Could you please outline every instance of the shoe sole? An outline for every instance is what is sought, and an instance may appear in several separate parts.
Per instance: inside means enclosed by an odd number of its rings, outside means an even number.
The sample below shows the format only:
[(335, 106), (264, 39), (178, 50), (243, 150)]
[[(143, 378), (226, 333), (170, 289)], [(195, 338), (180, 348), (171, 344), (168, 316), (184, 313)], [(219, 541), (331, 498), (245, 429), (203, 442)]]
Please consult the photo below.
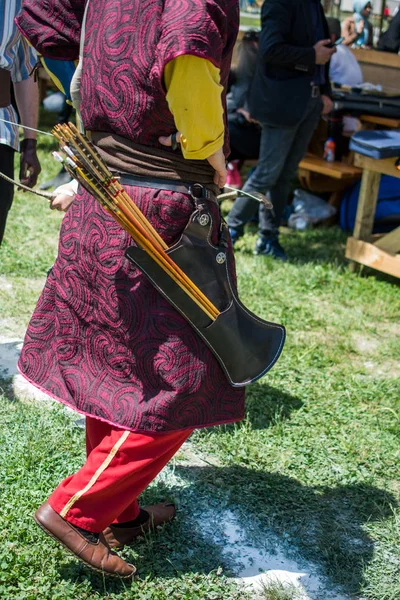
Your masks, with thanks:
[(71, 554), (79, 561), (84, 564), (92, 570), (107, 576), (120, 578), (125, 579), (129, 579), (134, 577), (137, 571), (136, 567), (132, 574), (128, 575), (113, 574), (98, 568), (92, 565), (80, 557), (76, 554), (65, 544), (44, 526), (35, 515), (33, 517), (37, 525), (49, 536), (61, 545)]

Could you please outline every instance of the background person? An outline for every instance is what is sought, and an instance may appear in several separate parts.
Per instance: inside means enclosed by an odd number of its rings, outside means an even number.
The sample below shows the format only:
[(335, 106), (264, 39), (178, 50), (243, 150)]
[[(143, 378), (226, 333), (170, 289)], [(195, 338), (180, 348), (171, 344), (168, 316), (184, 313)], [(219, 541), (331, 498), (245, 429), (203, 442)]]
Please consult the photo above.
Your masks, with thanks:
[(250, 118), (248, 103), (248, 97), (256, 67), (258, 51), (259, 32), (251, 31), (245, 33), (238, 47), (236, 68), (231, 70), (231, 82), (230, 90), (227, 96), (227, 108), (230, 145), (231, 151), (229, 157), (227, 184), (241, 187), (241, 178), (239, 167), (241, 161), (249, 159), (258, 159), (261, 133), (260, 125)]
[[(0, 11), (0, 118), (15, 123), (19, 122), (17, 113), (11, 103), (10, 85), (13, 85), (15, 98), (21, 123), (29, 127), (37, 128), (39, 97), (38, 86), (29, 75), (36, 64), (36, 54), (19, 32), (14, 22), (14, 18), (20, 10), (21, 0), (4, 0), (3, 7)], [(36, 132), (23, 129), (23, 139), (20, 146), (19, 141), (19, 130), (17, 125), (11, 125), (0, 121), (0, 170), (10, 178), (14, 178), (14, 156), (16, 151), (21, 150), (19, 180), (29, 187), (34, 187), (41, 169), (36, 152)], [(3, 240), (7, 217), (13, 201), (14, 191), (14, 185), (0, 178), (0, 245)]]
[(344, 45), (365, 48), (372, 48), (373, 44), (373, 27), (369, 20), (372, 10), (372, 3), (368, 0), (354, 0), (353, 5), (354, 14), (343, 21), (341, 31), (341, 36), (344, 38), (343, 43)]
[[(347, 46), (342, 43), (336, 47), (336, 53), (333, 54), (330, 61), (329, 74), (330, 78), (333, 83), (355, 87), (360, 86), (363, 82), (363, 76), (361, 68), (356, 58), (348, 46)], [(341, 28), (340, 21), (335, 18), (327, 18), (327, 21), (332, 42), (334, 42), (341, 37)]]
[(381, 51), (396, 53), (399, 53), (400, 49), (400, 11), (398, 11), (392, 19), (387, 30), (382, 34), (377, 45), (377, 49)]
[[(327, 23), (319, 0), (265, 0), (261, 11), (262, 24), (256, 73), (250, 91), (249, 104), (251, 117), (260, 122), (262, 127), (259, 162), (243, 188), (247, 192), (256, 191), (270, 194), (274, 210), (267, 210), (261, 205), (259, 212), (259, 236), (254, 253), (285, 259), (286, 255), (279, 242), (279, 227), (281, 218), (289, 197), (291, 181), (296, 175), (298, 164), (306, 152), (308, 144), (321, 115), (329, 113), (332, 108), (331, 91), (329, 80), (329, 60), (336, 49), (328, 47), (331, 43)], [(233, 243), (243, 234), (245, 224), (253, 217), (258, 205), (257, 201), (241, 195), (235, 201), (227, 219)]]

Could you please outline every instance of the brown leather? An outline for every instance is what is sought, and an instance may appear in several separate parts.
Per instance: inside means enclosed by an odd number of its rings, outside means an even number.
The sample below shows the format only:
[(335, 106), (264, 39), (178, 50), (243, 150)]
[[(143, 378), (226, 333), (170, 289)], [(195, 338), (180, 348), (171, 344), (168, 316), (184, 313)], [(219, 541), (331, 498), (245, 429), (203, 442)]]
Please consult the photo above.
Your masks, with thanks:
[(52, 509), (46, 501), (36, 512), (34, 516), (36, 522), (46, 533), (60, 543), (86, 565), (95, 570), (110, 576), (117, 576), (123, 578), (130, 578), (136, 573), (136, 568), (132, 565), (126, 562), (117, 555), (113, 553), (105, 542), (102, 535), (97, 543), (93, 543), (89, 541), (75, 528)]
[(11, 75), (9, 70), (4, 69), (0, 68), (0, 108), (5, 108), (11, 104), (11, 88), (10, 90), (11, 82)]
[(175, 505), (171, 503), (163, 503), (144, 507), (142, 509), (149, 513), (149, 518), (145, 523), (140, 526), (132, 528), (125, 528), (115, 527), (111, 525), (104, 530), (103, 533), (104, 537), (110, 548), (121, 549), (124, 545), (129, 545), (138, 537), (153, 529), (170, 521), (175, 517), (176, 512)]

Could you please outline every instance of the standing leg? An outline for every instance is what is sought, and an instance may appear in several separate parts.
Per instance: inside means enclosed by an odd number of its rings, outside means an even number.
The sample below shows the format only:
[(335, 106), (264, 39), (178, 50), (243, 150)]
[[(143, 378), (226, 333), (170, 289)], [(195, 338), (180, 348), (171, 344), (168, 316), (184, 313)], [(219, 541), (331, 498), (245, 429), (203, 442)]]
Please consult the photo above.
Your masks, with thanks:
[(297, 127), (288, 152), (286, 152), (285, 159), (277, 181), (270, 189), (271, 200), (273, 205), (271, 212), (262, 205), (260, 207), (260, 236), (265, 238), (278, 237), (279, 233), (279, 227), (283, 213), (288, 201), (291, 184), (297, 173), (298, 165), (305, 154), (313, 133), (320, 119), (322, 107), (322, 103), (320, 98), (311, 98), (304, 117)]
[[(86, 564), (107, 574), (129, 577), (135, 572), (135, 568), (110, 552), (110, 548), (100, 534), (111, 522), (135, 518), (138, 508), (136, 499), (177, 451), (190, 434), (191, 430), (155, 435), (138, 434), (89, 418), (87, 422), (87, 446), (88, 456), (84, 465), (76, 474), (66, 478), (51, 495), (48, 501), (39, 508), (35, 516), (37, 523), (50, 535)], [(122, 528), (123, 543), (129, 543), (126, 529)], [(122, 544), (110, 533), (112, 545), (116, 546)]]
[[(8, 182), (0, 177), (0, 245), (1, 245), (4, 235), (7, 217), (13, 201), (14, 192), (14, 188), (13, 184)], [(14, 178), (14, 158), (15, 150), (4, 144), (0, 144), (0, 163), (2, 172), (10, 178)]]
[(88, 531), (99, 533), (105, 529), (110, 523), (134, 520), (140, 512), (137, 502), (138, 497), (179, 449), (183, 443), (191, 434), (191, 430), (156, 435), (135, 433), (115, 427), (94, 419), (88, 419), (89, 439), (94, 439), (93, 429), (99, 428), (99, 435), (103, 435), (102, 439), (91, 451), (83, 467), (75, 474), (67, 478), (58, 486), (49, 499), (49, 504), (63, 519)]
[[(262, 128), (259, 159), (256, 168), (242, 189), (249, 192), (256, 191), (264, 194), (276, 185), (279, 179), (296, 133), (296, 128), (283, 128), (273, 127), (269, 125), (263, 124)], [(244, 233), (244, 225), (252, 218), (259, 206), (257, 201), (245, 196), (239, 196), (235, 201), (231, 210), (227, 218), (227, 222), (234, 242)]]

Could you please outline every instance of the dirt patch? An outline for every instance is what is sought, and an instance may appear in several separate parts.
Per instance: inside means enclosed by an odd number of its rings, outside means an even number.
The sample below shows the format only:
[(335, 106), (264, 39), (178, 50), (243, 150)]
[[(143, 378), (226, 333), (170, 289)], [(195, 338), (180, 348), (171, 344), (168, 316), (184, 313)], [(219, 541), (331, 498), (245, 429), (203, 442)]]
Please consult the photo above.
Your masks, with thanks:
[(360, 334), (353, 334), (352, 339), (355, 347), (358, 352), (362, 354), (368, 354), (375, 353), (379, 348), (382, 342), (378, 339), (366, 335)]

